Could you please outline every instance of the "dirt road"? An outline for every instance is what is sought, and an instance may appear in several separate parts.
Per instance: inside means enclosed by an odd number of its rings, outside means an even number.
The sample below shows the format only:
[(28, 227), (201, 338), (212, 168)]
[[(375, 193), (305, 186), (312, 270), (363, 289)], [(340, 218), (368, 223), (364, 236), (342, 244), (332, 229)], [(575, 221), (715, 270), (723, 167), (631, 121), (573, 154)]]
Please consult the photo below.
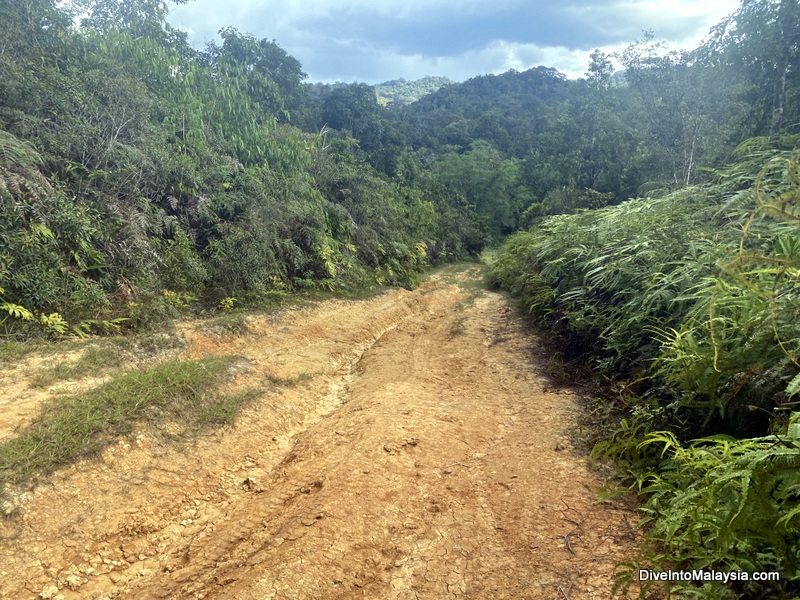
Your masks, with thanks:
[(634, 514), (613, 502), (597, 503), (598, 481), (569, 443), (577, 409), (571, 392), (549, 388), (532, 363), (537, 341), (525, 332), (501, 295), (481, 290), (478, 265), (454, 273), (433, 278), (415, 291), (394, 290), (369, 300), (324, 302), (270, 316), (251, 316), (239, 334), (217, 335), (198, 324), (183, 325), (188, 357), (233, 353), (248, 360), (233, 385), (266, 390), (231, 427), (183, 447), (168, 446), (145, 431), (108, 449), (101, 458), (67, 468), (19, 499), (19, 513), (0, 522), (0, 598), (42, 598), (377, 599), (576, 599), (609, 597), (615, 565), (635, 553)]

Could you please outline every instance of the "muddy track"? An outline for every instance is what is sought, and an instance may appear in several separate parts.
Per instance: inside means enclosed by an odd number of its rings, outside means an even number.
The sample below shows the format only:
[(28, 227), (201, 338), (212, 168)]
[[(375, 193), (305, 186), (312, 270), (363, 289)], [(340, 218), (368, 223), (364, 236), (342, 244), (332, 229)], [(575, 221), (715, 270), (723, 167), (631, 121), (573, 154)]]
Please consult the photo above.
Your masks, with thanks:
[(215, 336), (196, 324), (184, 325), (188, 358), (222, 353), (243, 356), (248, 366), (230, 385), (265, 389), (232, 427), (184, 447), (167, 446), (145, 431), (107, 450), (101, 458), (67, 468), (18, 499), (19, 514), (0, 523), (0, 598), (197, 598), (274, 599), (609, 598), (616, 563), (635, 554), (634, 515), (622, 504), (597, 502), (598, 481), (569, 443), (578, 407), (571, 392), (551, 389), (532, 364), (537, 341), (524, 331), (502, 296), (479, 289), (480, 267), (472, 266), (455, 276), (434, 278), (413, 292), (394, 290), (368, 301), (327, 301), (272, 317), (250, 317), (240, 335)]

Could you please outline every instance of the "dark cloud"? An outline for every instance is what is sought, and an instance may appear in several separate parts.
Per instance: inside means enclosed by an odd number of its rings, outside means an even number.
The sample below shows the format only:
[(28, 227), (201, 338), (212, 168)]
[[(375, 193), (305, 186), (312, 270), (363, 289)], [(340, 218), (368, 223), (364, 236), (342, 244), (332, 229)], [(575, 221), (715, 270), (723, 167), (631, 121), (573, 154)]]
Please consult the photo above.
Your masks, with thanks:
[[(599, 29), (586, 19), (577, 20), (563, 9), (563, 5), (549, 4), (542, 6), (526, 3), (518, 5), (501, 7), (492, 12), (433, 15), (428, 18), (421, 14), (412, 19), (388, 19), (378, 14), (363, 14), (336, 23), (335, 30), (341, 37), (367, 40), (372, 44), (391, 48), (398, 53), (409, 54), (421, 53), (436, 56), (455, 56), (500, 40), (513, 43), (534, 43), (544, 46), (565, 46), (573, 48), (594, 47), (617, 41), (618, 36), (609, 29)], [(331, 21), (319, 19), (306, 24), (319, 34), (331, 31)]]
[(282, 0), (229, 0), (225, 4), (210, 0), (198, 0), (176, 8), (170, 20), (177, 26), (189, 30), (196, 45), (215, 38), (220, 27), (231, 25), (259, 37), (273, 39), (302, 62), (312, 80), (376, 82), (401, 77), (414, 78), (429, 74), (446, 75), (459, 80), (483, 73), (528, 68), (542, 64), (552, 66), (574, 77), (583, 73), (593, 48), (618, 49), (639, 38), (643, 30), (653, 29), (657, 37), (680, 46), (697, 42), (709, 27), (736, 8), (736, 0), (665, 0), (650, 2), (638, 0), (576, 0), (566, 3), (513, 0), (381, 0), (318, 1)]

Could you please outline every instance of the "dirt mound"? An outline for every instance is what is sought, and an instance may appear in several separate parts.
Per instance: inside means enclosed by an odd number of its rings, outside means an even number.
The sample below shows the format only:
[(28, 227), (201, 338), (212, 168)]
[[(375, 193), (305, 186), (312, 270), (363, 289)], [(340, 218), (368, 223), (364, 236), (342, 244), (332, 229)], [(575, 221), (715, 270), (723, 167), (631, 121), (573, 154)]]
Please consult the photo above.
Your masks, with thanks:
[(436, 277), (413, 292), (395, 290), (366, 301), (331, 301), (269, 317), (248, 317), (238, 335), (219, 335), (200, 324), (186, 324), (187, 357), (232, 353), (246, 358), (248, 366), (231, 385), (266, 390), (231, 427), (184, 447), (167, 446), (145, 432), (108, 449), (99, 460), (70, 466), (19, 500), (19, 514), (0, 523), (0, 598), (215, 598), (262, 599), (387, 598), (608, 598), (615, 564), (635, 553), (634, 515), (620, 504), (596, 504), (598, 481), (571, 447), (567, 432), (574, 427), (576, 404), (570, 392), (549, 390), (530, 362), (535, 340), (522, 331), (502, 296), (479, 289), (479, 267), (470, 267), (455, 278)]

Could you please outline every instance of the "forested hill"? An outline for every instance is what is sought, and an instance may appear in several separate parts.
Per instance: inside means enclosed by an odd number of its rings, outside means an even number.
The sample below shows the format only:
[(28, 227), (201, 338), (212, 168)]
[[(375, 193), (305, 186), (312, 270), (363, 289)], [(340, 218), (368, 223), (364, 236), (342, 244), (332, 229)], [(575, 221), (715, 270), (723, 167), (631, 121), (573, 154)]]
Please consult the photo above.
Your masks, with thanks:
[[(575, 132), (580, 123), (568, 131), (563, 131), (570, 104), (583, 101), (579, 82), (570, 81), (554, 69), (541, 67), (522, 72), (511, 71), (500, 75), (486, 75), (473, 78), (461, 84), (449, 86), (427, 96), (399, 111), (398, 115), (409, 144), (414, 148), (428, 147), (441, 153), (450, 149), (467, 150), (476, 139), (488, 142), (507, 157), (523, 159), (537, 149), (553, 156), (569, 151), (567, 145), (576, 143)], [(564, 145), (560, 148), (552, 145), (549, 139), (558, 131)], [(550, 142), (552, 147), (543, 147)]]
[[(622, 201), (653, 189), (669, 190), (708, 179), (709, 171), (730, 161), (737, 145), (754, 136), (769, 135), (777, 141), (783, 124), (796, 129), (800, 80), (796, 69), (776, 71), (765, 68), (754, 53), (767, 51), (755, 37), (744, 35), (742, 29), (756, 26), (747, 20), (760, 18), (751, 6), (736, 19), (719, 25), (716, 35), (693, 52), (667, 52), (648, 35), (633, 43), (616, 57), (625, 69), (614, 73), (610, 57), (595, 51), (583, 80), (569, 80), (553, 69), (540, 67), (526, 71), (482, 76), (439, 90), (400, 110), (394, 117), (412, 149), (430, 149), (441, 159), (452, 162), (469, 161), (463, 156), (473, 151), (484, 153), (486, 141), (505, 167), (495, 174), (513, 172), (526, 196), (514, 205), (531, 208), (521, 224), (529, 224), (532, 217)], [(479, 194), (463, 190), (476, 201)]]
[[(584, 79), (569, 81), (552, 68), (478, 76), (460, 84), (450, 84), (402, 108), (382, 109), (371, 85), (308, 86), (302, 65), (273, 41), (260, 40), (229, 27), (221, 30), (222, 42), (198, 51), (166, 23), (167, 3), (160, 0), (65, 2), (9, 0), (0, 7), (0, 191), (2, 201), (0, 281), (6, 326), (27, 327), (28, 317), (62, 319), (72, 327), (129, 318), (128, 324), (200, 301), (259, 302), (301, 289), (348, 289), (383, 283), (410, 284), (424, 266), (478, 252), (483, 245), (547, 215), (617, 203), (645, 191), (674, 189), (704, 180), (731, 157), (735, 146), (752, 136), (768, 135), (777, 145), (798, 121), (797, 41), (785, 25), (794, 18), (783, 2), (748, 2), (701, 47), (693, 52), (668, 52), (646, 35), (617, 56), (625, 72), (615, 74), (609, 57), (595, 51)], [(429, 78), (412, 86), (441, 84)], [(758, 32), (771, 30), (769, 44)]]
[(402, 78), (381, 83), (375, 86), (379, 104), (383, 106), (400, 106), (412, 103), (427, 95), (455, 82), (447, 77), (433, 76), (427, 76), (413, 81), (408, 81)]

